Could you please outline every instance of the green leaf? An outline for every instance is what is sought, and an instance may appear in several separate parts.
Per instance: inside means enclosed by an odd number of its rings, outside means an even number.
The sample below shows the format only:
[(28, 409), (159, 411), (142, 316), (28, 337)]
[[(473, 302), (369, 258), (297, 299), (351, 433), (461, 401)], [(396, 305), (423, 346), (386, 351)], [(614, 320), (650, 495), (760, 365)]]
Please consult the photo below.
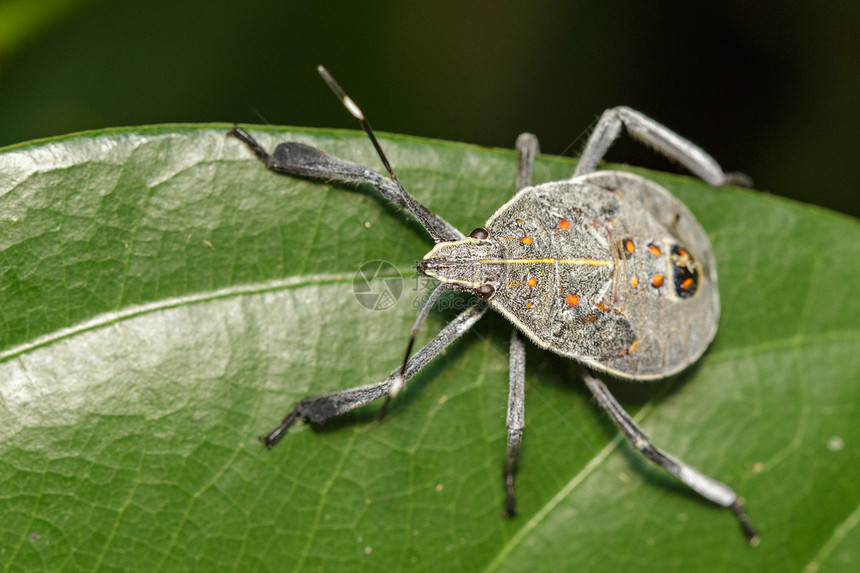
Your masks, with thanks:
[[(589, 398), (573, 362), (529, 346), (526, 426), (518, 483), (520, 516), (502, 520), (508, 325), (499, 315), (488, 316), (409, 384), (381, 425), (374, 424), (375, 404), (319, 428), (299, 424), (270, 452), (257, 442), (301, 397), (381, 380), (399, 363), (415, 313), (414, 304), (430, 285), (414, 279), (414, 265), (432, 245), (420, 227), (367, 191), (279, 176), (268, 171), (222, 125), (145, 127), (97, 132), (20, 145), (0, 153), (0, 563), (8, 571), (534, 570), (669, 570), (844, 571), (858, 568), (860, 400), (860, 298), (855, 293), (860, 264), (860, 225), (852, 219), (748, 190), (714, 189), (686, 177), (650, 174), (688, 205), (709, 233), (718, 259), (723, 307), (720, 332), (707, 355), (683, 374), (659, 383), (610, 383), (656, 444), (740, 491), (763, 538), (760, 548), (747, 547), (731, 513), (699, 499), (634, 453)], [(513, 152), (389, 135), (382, 142), (403, 183), (418, 199), (468, 233), (512, 195), (516, 167)], [(306, 141), (341, 157), (377, 167), (371, 145), (357, 132), (252, 128), (267, 149), (286, 139)], [(368, 311), (353, 296), (352, 277), (361, 263), (388, 260), (404, 278), (403, 296), (389, 311)], [(570, 160), (545, 157), (536, 166), (539, 182), (567, 177), (573, 168)], [(433, 313), (421, 336), (427, 341), (455, 312)]]

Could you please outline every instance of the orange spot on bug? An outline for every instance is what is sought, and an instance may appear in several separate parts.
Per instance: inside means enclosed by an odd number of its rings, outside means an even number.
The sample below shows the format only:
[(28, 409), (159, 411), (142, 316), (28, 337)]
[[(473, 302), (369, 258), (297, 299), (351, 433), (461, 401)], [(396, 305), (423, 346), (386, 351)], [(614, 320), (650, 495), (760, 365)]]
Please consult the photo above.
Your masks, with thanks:
[(577, 306), (579, 303), (579, 296), (578, 296), (574, 294), (568, 294), (565, 300), (568, 306), (571, 307)]
[(680, 257), (684, 258), (688, 258), (689, 257), (689, 253), (685, 250), (683, 248), (679, 248), (677, 249), (677, 253)]
[(529, 287), (534, 287), (537, 285), (537, 281), (535, 277), (530, 277), (527, 283)]
[(526, 308), (528, 309), (532, 309), (530, 308), (534, 305), (533, 304), (530, 300), (530, 302), (528, 302)]
[(649, 244), (648, 248), (650, 253), (654, 256), (657, 257), (661, 256), (662, 253), (660, 249), (657, 245), (653, 244)]
[(631, 286), (633, 289), (637, 289), (639, 285), (639, 282), (638, 275), (633, 274), (635, 275), (631, 275), (630, 282)]
[(636, 350), (638, 346), (638, 341), (633, 340), (635, 341), (627, 348), (618, 352), (618, 356), (623, 356), (631, 354), (636, 351)]
[(683, 290), (688, 290), (693, 284), (693, 278), (689, 277), (688, 277), (680, 285)]
[(624, 247), (627, 252), (631, 254), (635, 253), (635, 246), (634, 242), (630, 239), (626, 239), (624, 242)]
[(652, 286), (657, 287), (661, 287), (664, 283), (664, 275), (660, 274), (657, 274), (652, 277)]
[(527, 245), (531, 245), (532, 243), (532, 238), (528, 236), (525, 236), (519, 241), (523, 244)]
[(559, 227), (563, 230), (569, 230), (570, 226), (570, 222), (569, 221), (565, 219), (561, 219), (559, 222)]
[(610, 312), (611, 308), (604, 302), (602, 301), (595, 304), (595, 306), (599, 309), (604, 312)]

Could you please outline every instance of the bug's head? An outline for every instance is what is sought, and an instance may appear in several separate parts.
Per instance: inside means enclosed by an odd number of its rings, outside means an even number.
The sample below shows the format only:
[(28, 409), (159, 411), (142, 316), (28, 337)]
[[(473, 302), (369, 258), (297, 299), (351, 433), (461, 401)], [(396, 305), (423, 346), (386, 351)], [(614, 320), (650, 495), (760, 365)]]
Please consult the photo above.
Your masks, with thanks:
[(487, 299), (491, 299), (502, 280), (504, 266), (501, 262), (502, 256), (500, 244), (493, 239), (484, 228), (476, 228), (469, 237), (459, 240), (439, 243), (425, 256), (418, 267), (418, 271), (443, 283), (456, 284), (471, 289), (480, 296)]

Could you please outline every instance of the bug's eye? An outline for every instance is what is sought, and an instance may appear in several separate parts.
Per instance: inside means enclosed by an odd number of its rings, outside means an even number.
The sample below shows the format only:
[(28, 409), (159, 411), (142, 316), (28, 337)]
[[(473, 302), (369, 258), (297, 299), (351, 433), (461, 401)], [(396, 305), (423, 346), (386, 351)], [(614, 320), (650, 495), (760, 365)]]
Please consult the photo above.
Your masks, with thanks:
[(485, 228), (479, 227), (470, 232), (470, 238), (481, 240), (489, 238), (489, 232)]
[(480, 296), (485, 299), (489, 299), (492, 298), (495, 292), (495, 289), (492, 284), (486, 283), (479, 286), (475, 289), (476, 294)]

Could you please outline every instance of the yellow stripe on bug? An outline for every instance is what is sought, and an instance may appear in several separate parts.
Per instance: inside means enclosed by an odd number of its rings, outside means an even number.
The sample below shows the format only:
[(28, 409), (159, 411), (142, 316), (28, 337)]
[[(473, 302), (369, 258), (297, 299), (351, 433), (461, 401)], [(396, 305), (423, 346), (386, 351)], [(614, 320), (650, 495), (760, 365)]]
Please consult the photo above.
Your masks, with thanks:
[(542, 263), (549, 264), (556, 264), (554, 263), (569, 265), (592, 266), (615, 266), (615, 261), (583, 258), (577, 259), (560, 259), (552, 258), (536, 259), (524, 258), (522, 259), (482, 259), (478, 262), (485, 263), (508, 264), (538, 264)]

